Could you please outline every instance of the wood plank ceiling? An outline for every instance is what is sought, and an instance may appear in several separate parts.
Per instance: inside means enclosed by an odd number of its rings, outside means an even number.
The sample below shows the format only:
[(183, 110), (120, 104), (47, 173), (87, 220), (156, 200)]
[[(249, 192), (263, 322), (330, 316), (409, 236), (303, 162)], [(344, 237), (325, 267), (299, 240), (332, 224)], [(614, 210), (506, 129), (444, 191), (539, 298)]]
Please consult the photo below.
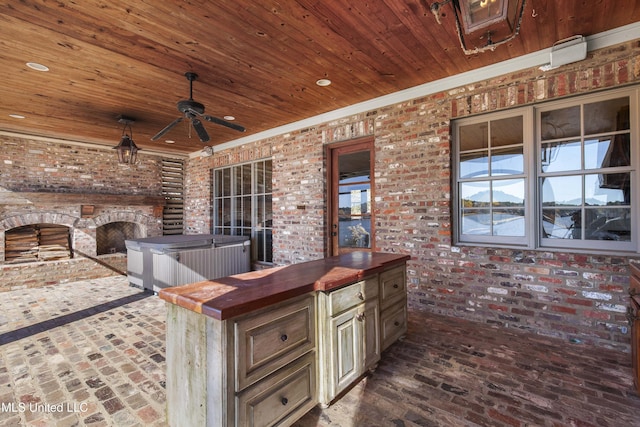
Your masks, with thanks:
[[(133, 138), (139, 147), (173, 153), (187, 153), (363, 101), (550, 47), (558, 40), (578, 34), (586, 36), (640, 21), (640, 0), (527, 0), (519, 37), (491, 52), (464, 55), (457, 37), (451, 3), (441, 6), (439, 25), (429, 7), (435, 0), (298, 0), (266, 1), (244, 0), (161, 0), (85, 0), (79, 1), (24, 0), (7, 2), (0, 7), (0, 130), (115, 146), (123, 130), (117, 119), (120, 114), (134, 117)], [(175, 103), (189, 97), (189, 83), (184, 75), (188, 70), (200, 76), (193, 84), (193, 98), (205, 106), (207, 114), (220, 118), (230, 115), (247, 128), (246, 134), (204, 121), (211, 140), (204, 145), (184, 121), (156, 142), (151, 137), (181, 115)], [(49, 66), (49, 72), (35, 71), (24, 65), (31, 61)], [(329, 87), (318, 87), (315, 82), (325, 77), (333, 82)]]

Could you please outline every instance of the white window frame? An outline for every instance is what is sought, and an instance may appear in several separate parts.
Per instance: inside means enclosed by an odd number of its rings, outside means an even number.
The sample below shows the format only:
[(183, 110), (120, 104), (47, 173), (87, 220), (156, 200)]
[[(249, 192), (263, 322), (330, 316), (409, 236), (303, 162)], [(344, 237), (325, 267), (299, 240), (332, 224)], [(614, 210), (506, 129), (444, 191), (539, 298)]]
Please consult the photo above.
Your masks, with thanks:
[[(639, 231), (640, 223), (640, 186), (638, 170), (640, 166), (640, 150), (638, 146), (640, 142), (640, 87), (635, 86), (629, 88), (617, 89), (555, 101), (459, 119), (452, 121), (452, 224), (454, 245), (474, 245), (531, 249), (599, 252), (640, 253)], [(547, 176), (539, 170), (539, 158), (542, 146), (541, 127), (541, 116), (543, 112), (571, 106), (577, 106), (622, 97), (629, 97), (631, 148), (630, 156), (631, 166), (627, 169), (631, 174), (631, 233), (630, 241), (620, 241), (544, 238), (542, 230), (542, 211), (541, 178)], [(467, 178), (460, 178), (460, 127), (484, 122), (488, 122), (519, 115), (523, 116), (523, 143), (525, 187), (525, 237), (517, 237), (462, 234), (461, 222), (462, 218), (460, 184), (471, 180)], [(584, 136), (584, 127), (581, 123), (581, 141)], [(484, 180), (495, 180), (501, 177), (485, 177)], [(587, 173), (598, 173), (598, 168)], [(572, 175), (587, 174), (583, 171)]]

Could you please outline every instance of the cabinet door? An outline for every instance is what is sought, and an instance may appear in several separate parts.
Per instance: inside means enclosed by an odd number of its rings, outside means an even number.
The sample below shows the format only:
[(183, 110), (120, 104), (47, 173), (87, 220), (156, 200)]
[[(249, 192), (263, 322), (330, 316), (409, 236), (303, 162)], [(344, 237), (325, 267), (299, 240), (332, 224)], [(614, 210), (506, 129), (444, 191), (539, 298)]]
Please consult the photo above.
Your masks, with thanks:
[(361, 348), (360, 344), (362, 333), (362, 325), (358, 314), (363, 310), (358, 306), (331, 319), (331, 341), (333, 350), (331, 353), (333, 359), (331, 381), (333, 385), (329, 391), (332, 399), (336, 395), (360, 375), (360, 363), (357, 362), (361, 357)]
[(360, 374), (375, 365), (380, 359), (381, 350), (380, 341), (379, 306), (377, 300), (370, 300), (365, 303), (361, 313), (358, 313), (356, 319), (361, 323), (359, 327), (362, 331), (362, 337), (359, 341), (362, 347), (362, 365), (360, 369)]
[(334, 397), (357, 379), (368, 369), (377, 363), (380, 359), (379, 307), (376, 299), (366, 302), (331, 319), (331, 338), (334, 351), (332, 352), (333, 362), (332, 366), (333, 370), (332, 380), (333, 386), (330, 390), (330, 398)]

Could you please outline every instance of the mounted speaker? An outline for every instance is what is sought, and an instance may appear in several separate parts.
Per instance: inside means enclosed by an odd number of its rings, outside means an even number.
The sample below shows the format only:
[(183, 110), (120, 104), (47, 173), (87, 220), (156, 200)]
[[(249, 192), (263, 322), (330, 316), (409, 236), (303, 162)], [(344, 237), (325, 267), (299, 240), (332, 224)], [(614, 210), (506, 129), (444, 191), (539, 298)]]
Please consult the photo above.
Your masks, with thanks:
[(552, 47), (550, 58), (550, 68), (552, 69), (571, 63), (583, 60), (587, 57), (587, 42), (585, 37), (578, 35), (556, 42)]

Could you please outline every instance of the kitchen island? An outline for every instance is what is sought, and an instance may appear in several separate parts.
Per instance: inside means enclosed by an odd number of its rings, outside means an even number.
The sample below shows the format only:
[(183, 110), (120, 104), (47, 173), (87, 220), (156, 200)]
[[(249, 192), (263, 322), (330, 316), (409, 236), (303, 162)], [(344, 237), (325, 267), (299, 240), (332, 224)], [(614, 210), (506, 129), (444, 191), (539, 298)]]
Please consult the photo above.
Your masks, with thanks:
[(384, 253), (354, 252), (334, 257), (205, 281), (161, 290), (159, 296), (167, 302), (167, 419), (171, 426), (199, 426), (290, 425), (319, 403), (325, 407), (379, 361), (381, 352), (406, 332), (406, 262), (410, 256)]

